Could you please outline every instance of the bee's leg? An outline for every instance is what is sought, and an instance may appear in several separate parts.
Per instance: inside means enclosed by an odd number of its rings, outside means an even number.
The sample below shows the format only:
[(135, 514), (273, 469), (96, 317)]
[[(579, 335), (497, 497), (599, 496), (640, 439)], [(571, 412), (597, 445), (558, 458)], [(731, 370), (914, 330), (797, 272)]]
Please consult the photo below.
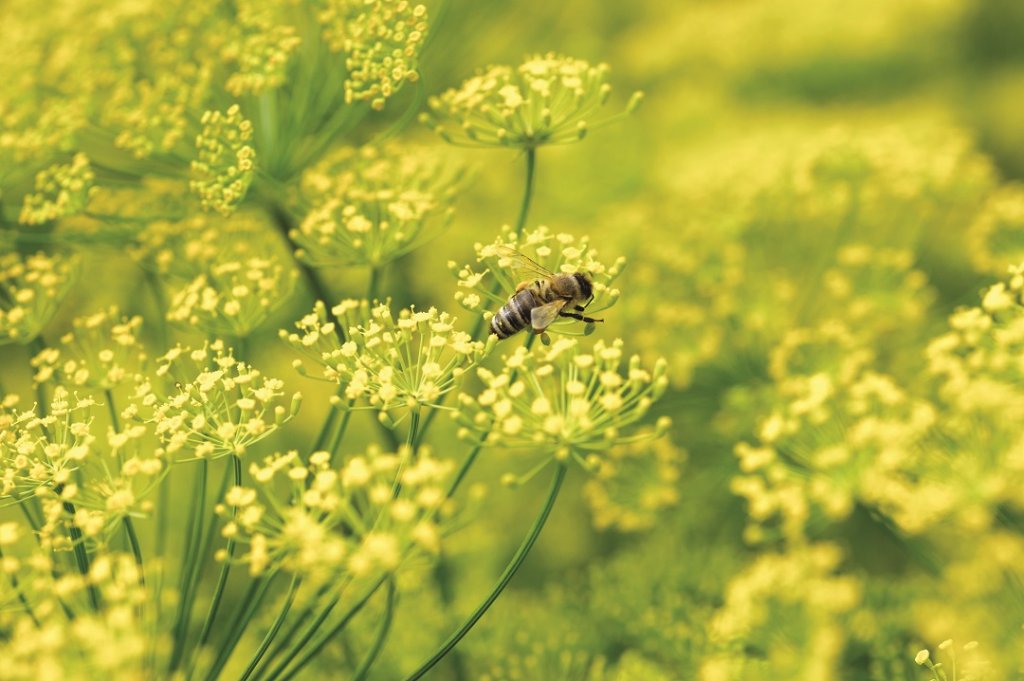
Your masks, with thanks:
[(575, 305), (574, 308), (577, 312), (581, 312), (585, 311), (585, 306)]
[(584, 316), (577, 313), (563, 311), (560, 314), (560, 316), (574, 319), (588, 323), (604, 322), (604, 319), (598, 319)]

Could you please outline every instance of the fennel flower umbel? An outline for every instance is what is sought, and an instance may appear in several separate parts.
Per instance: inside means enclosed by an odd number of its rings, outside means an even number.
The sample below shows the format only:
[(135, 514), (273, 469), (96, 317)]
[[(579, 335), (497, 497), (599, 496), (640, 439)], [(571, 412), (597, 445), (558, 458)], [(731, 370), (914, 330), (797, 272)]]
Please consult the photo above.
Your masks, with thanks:
[(671, 423), (667, 417), (660, 418), (652, 429), (637, 427), (652, 405), (664, 392), (668, 384), (665, 361), (659, 360), (651, 372), (641, 367), (639, 357), (633, 356), (628, 362), (626, 373), (622, 374), (623, 344), (619, 339), (609, 344), (598, 340), (589, 352), (582, 351), (576, 339), (560, 338), (548, 348), (532, 353), (522, 346), (505, 358), (502, 370), (496, 373), (484, 368), (477, 371), (486, 388), (476, 397), (460, 395), (460, 407), (454, 416), (460, 425), (459, 436), (468, 439), (483, 439), (485, 445), (541, 452), (560, 461), (575, 460), (587, 470), (595, 470), (609, 447), (657, 437), (665, 433)]
[[(606, 64), (592, 65), (585, 61), (551, 53), (530, 56), (518, 67), (503, 65), (489, 67), (464, 82), (460, 88), (450, 90), (428, 101), (432, 114), (421, 114), (421, 121), (430, 126), (447, 142), (469, 146), (533, 148), (543, 145), (571, 143), (582, 139), (589, 130), (609, 123), (621, 116), (600, 117), (600, 111), (607, 102), (612, 89), (607, 80), (609, 68)], [(643, 96), (637, 91), (632, 97), (624, 113), (631, 113), (639, 104)]]

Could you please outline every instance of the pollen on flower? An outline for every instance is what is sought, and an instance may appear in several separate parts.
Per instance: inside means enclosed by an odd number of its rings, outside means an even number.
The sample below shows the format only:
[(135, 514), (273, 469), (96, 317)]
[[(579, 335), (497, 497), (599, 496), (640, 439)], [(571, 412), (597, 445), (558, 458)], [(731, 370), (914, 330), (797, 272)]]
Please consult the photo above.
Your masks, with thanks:
[(75, 257), (56, 253), (50, 254), (41, 251), (33, 254), (25, 255), (15, 252), (0, 253), (0, 335), (0, 344), (11, 343), (28, 343), (37, 336), (55, 313), (60, 303), (73, 284), (77, 270)]
[(34, 192), (25, 196), (19, 219), (20, 223), (33, 225), (40, 224), (81, 212), (87, 203), (93, 188), (94, 175), (88, 157), (84, 154), (78, 152), (68, 164), (55, 164), (38, 172), (35, 179)]

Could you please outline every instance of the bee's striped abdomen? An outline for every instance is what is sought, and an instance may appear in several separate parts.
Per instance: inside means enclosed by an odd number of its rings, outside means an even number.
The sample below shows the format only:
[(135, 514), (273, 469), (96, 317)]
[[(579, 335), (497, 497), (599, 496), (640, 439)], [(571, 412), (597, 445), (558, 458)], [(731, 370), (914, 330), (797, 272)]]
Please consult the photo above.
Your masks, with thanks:
[(516, 293), (491, 319), (491, 332), (500, 339), (504, 339), (517, 333), (522, 330), (531, 326), (531, 311), (540, 304), (534, 294), (528, 287)]

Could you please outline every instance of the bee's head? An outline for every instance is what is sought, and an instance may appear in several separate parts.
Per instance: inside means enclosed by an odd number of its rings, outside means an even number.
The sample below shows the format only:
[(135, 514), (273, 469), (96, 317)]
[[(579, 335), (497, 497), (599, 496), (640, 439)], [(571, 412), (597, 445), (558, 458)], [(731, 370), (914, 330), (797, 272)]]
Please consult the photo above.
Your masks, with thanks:
[(575, 272), (573, 276), (579, 287), (583, 299), (588, 300), (592, 298), (593, 294), (593, 286), (591, 276), (589, 273), (583, 272)]

